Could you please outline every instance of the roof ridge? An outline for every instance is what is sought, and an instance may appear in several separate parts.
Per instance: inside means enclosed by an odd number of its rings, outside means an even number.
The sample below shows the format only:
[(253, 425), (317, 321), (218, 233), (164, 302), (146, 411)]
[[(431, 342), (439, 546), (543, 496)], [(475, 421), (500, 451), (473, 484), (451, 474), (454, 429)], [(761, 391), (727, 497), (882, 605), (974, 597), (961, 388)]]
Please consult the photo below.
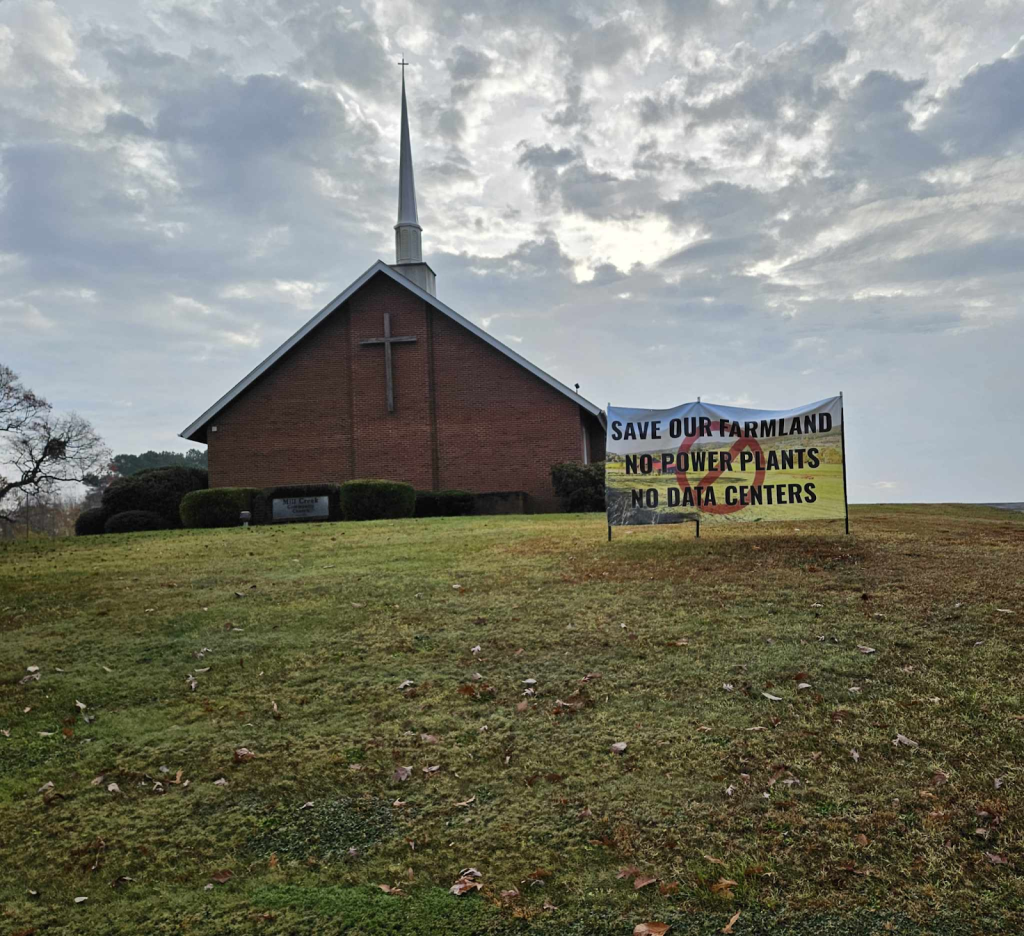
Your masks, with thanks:
[(506, 356), (595, 416), (601, 418), (601, 409), (526, 359), (481, 328), (455, 311), (381, 260), (377, 261), (310, 319), (195, 420), (179, 433), (179, 437), (190, 439), (230, 403), (256, 381), (364, 285), (377, 273), (383, 273)]

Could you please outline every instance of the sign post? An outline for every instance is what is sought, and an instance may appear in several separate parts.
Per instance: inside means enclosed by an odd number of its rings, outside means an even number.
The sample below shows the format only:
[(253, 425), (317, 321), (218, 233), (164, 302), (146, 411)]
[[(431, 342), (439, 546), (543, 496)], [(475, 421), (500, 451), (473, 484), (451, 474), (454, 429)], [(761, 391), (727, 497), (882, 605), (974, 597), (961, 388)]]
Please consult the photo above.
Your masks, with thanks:
[(845, 430), (845, 420), (843, 417), (843, 394), (841, 391), (839, 395), (840, 401), (840, 424), (842, 448), (843, 488), (844, 500), (845, 526), (845, 534), (849, 536), (849, 522), (848, 499), (846, 476)]

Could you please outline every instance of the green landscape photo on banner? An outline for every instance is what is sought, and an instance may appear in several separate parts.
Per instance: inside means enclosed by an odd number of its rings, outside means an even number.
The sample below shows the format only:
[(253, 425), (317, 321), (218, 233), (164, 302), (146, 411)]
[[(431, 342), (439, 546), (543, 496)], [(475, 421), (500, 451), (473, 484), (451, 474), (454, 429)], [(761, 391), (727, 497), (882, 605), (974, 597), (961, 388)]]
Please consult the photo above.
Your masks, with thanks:
[(692, 521), (723, 523), (781, 520), (843, 520), (846, 514), (842, 395), (788, 410), (761, 410), (695, 402), (662, 411), (608, 406), (605, 481), (608, 525), (642, 525)]

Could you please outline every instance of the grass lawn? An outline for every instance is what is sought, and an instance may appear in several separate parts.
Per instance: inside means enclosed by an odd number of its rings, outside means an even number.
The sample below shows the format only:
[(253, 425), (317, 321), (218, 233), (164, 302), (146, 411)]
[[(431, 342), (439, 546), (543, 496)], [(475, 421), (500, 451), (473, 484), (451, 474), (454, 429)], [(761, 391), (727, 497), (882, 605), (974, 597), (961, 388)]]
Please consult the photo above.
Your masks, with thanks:
[[(473, 933), (629, 934), (640, 921), (670, 922), (673, 934), (718, 933), (738, 910), (734, 934), (963, 934), (1024, 931), (1024, 676), (1024, 516), (981, 507), (854, 507), (850, 538), (834, 523), (711, 527), (696, 541), (691, 525), (616, 530), (608, 544), (602, 515), (470, 518), (174, 532), (0, 545), (0, 932), (4, 934)], [(465, 867), (477, 868), (482, 889), (457, 897), (447, 891)]]

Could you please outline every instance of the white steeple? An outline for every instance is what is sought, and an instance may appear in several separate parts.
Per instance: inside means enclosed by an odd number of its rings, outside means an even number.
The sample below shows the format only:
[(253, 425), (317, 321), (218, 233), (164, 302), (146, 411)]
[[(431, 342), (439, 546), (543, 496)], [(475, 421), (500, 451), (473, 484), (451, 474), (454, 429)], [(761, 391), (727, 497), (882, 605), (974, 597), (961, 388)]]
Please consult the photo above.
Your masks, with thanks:
[(418, 219), (404, 76), (404, 68), (407, 63), (403, 60), (398, 64), (402, 65), (402, 80), (398, 217), (395, 225), (396, 261), (392, 268), (415, 282), (431, 295), (435, 295), (435, 274), (423, 260), (421, 235), (422, 231)]

